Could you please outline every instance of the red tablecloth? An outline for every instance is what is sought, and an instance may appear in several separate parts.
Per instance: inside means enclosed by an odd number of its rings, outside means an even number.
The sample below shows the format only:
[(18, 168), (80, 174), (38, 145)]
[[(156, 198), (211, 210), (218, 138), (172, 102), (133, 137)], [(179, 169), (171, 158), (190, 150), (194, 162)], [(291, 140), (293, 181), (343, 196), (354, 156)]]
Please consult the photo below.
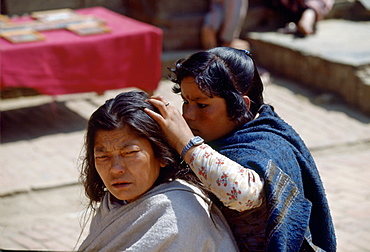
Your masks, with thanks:
[(1, 89), (9, 87), (25, 87), (32, 88), (43, 94), (55, 95), (60, 94), (84, 92), (96, 92), (101, 93), (107, 90), (128, 87), (137, 87), (151, 92), (156, 89), (161, 77), (162, 30), (158, 28), (132, 19), (113, 12), (101, 7), (95, 7), (77, 10), (78, 14), (87, 14), (102, 18), (106, 21), (106, 25), (111, 29), (111, 33), (82, 37), (67, 30), (58, 30), (42, 32), (45, 37), (44, 41), (16, 44), (0, 39), (1, 83)]

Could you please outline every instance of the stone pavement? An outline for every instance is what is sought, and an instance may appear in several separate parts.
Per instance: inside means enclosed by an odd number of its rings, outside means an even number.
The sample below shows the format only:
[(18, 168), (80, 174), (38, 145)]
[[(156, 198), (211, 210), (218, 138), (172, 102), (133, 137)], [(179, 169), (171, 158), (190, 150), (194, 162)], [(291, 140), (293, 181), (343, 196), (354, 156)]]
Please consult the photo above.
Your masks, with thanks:
[[(77, 184), (79, 157), (82, 150), (85, 125), (90, 114), (107, 99), (130, 89), (109, 91), (101, 96), (89, 93), (59, 96), (53, 99), (47, 96), (24, 97), (0, 101), (1, 111), (1, 128), (0, 165), (1, 169), (0, 178), (0, 249), (65, 251), (70, 251), (74, 249), (81, 231), (80, 223), (83, 219), (86, 202), (81, 187)], [(370, 171), (369, 167), (370, 147), (370, 118), (349, 108), (338, 101), (319, 96), (293, 83), (272, 76), (270, 83), (266, 85), (265, 95), (267, 103), (274, 105), (277, 112), (298, 131), (310, 149), (317, 163), (329, 200), (338, 239), (338, 251), (369, 251), (368, 238), (370, 234)], [(170, 89), (172, 85), (169, 81), (162, 81), (156, 93), (166, 96), (174, 107), (181, 107), (180, 97), (171, 93)], [(87, 235), (86, 228), (81, 237), (80, 242)]]

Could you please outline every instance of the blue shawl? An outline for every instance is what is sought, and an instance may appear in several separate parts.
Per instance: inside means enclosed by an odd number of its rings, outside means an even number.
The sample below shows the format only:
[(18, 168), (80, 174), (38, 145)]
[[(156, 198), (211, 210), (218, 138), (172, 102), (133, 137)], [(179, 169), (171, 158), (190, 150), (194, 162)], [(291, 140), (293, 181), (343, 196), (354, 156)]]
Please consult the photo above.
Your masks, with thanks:
[(264, 105), (260, 110), (259, 117), (246, 124), (234, 132), (222, 138), (209, 143), (216, 150), (245, 167), (255, 170), (265, 181), (266, 198), (269, 215), (266, 230), (266, 237), (267, 251), (299, 251), (303, 243), (308, 244), (317, 251), (336, 251), (336, 242), (334, 228), (322, 182), (314, 161), (308, 149), (297, 133), (275, 113), (272, 106)]

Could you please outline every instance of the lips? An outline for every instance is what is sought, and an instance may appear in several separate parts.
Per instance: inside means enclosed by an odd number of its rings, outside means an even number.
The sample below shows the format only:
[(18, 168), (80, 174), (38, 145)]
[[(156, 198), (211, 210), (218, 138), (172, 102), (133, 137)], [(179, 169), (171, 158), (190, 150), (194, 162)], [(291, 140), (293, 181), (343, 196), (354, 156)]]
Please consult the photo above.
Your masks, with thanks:
[(118, 180), (119, 181), (113, 181), (115, 182), (111, 183), (112, 187), (117, 188), (125, 187), (131, 184), (131, 183), (126, 181), (122, 181)]

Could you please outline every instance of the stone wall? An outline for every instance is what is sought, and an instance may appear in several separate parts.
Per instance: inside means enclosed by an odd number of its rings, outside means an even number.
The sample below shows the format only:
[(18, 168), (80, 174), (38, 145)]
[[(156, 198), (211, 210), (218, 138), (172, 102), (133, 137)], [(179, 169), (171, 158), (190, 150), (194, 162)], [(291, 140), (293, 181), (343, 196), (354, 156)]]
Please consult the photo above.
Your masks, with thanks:
[(126, 0), (125, 3), (126, 15), (135, 19), (152, 24), (162, 29), (164, 34), (163, 43), (163, 51), (178, 50), (183, 50), (200, 48), (200, 30), (203, 20), (203, 18), (208, 9), (208, 0), (169, 0)]

